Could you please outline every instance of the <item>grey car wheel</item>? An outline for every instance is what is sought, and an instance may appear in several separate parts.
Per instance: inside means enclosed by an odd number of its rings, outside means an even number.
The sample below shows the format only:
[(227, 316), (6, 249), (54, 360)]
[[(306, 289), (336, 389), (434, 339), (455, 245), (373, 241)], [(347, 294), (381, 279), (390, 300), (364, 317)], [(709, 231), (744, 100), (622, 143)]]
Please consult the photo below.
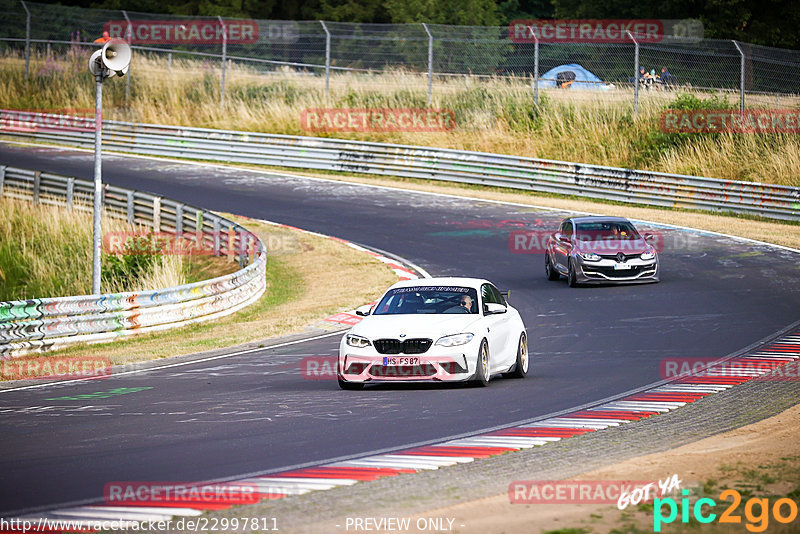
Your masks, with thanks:
[(575, 264), (574, 266), (574, 261), (571, 257), (569, 261), (568, 276), (568, 283), (569, 287), (577, 287), (578, 285)]
[(553, 281), (557, 280), (561, 277), (557, 270), (553, 267), (552, 262), (548, 253), (545, 253), (545, 269), (546, 275), (548, 280)]

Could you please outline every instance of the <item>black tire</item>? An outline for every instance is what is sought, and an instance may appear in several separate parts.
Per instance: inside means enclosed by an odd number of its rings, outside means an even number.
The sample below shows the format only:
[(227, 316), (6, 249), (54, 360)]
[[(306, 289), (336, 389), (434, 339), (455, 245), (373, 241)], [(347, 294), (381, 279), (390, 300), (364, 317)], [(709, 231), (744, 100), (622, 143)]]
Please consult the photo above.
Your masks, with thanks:
[(569, 261), (568, 276), (568, 284), (570, 288), (578, 287), (577, 277), (575, 271), (574, 263), (571, 257)]
[(511, 378), (523, 378), (526, 376), (529, 366), (529, 357), (527, 347), (527, 343), (526, 334), (523, 332), (520, 337), (518, 345), (517, 355), (515, 364), (512, 370), (504, 375), (505, 376)]
[(548, 280), (553, 281), (559, 280), (560, 276), (559, 272), (553, 267), (549, 254), (545, 252), (545, 272)]
[(350, 382), (344, 381), (341, 377), (337, 375), (338, 384), (341, 389), (351, 391), (359, 390), (363, 389), (364, 385), (363, 383), (354, 382)]
[(488, 386), (490, 377), (489, 368), (489, 353), (487, 341), (484, 339), (481, 343), (478, 356), (475, 374), (473, 378), (473, 383), (477, 386), (481, 386), (483, 387)]

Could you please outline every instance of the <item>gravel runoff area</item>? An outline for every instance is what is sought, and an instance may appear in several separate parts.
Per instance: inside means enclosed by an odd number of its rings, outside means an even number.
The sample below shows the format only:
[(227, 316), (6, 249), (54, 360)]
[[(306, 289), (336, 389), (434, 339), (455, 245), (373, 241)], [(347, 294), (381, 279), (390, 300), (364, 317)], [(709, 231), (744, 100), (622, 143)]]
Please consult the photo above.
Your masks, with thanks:
[[(374, 481), (270, 501), (263, 501), (257, 505), (211, 513), (211, 517), (274, 517), (281, 531), (293, 533), (328, 533), (345, 532), (346, 518), (409, 517), (452, 505), (505, 493), (514, 480), (561, 480), (629, 459), (670, 449), (766, 419), (800, 403), (800, 381), (769, 381), (756, 379), (722, 392), (714, 394), (670, 412), (635, 422), (533, 448), (437, 470), (384, 478)], [(454, 532), (461, 530), (457, 516), (452, 527)], [(692, 474), (677, 473), (689, 482)]]

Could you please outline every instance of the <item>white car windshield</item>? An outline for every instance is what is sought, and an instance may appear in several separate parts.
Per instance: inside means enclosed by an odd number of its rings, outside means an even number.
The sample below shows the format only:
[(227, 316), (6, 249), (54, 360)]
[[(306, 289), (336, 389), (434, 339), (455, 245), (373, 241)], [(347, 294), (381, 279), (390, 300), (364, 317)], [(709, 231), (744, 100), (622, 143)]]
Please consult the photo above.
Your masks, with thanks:
[(390, 290), (374, 308), (373, 315), (433, 314), (478, 314), (477, 291), (473, 288), (454, 286), (417, 286), (413, 287), (398, 288)]

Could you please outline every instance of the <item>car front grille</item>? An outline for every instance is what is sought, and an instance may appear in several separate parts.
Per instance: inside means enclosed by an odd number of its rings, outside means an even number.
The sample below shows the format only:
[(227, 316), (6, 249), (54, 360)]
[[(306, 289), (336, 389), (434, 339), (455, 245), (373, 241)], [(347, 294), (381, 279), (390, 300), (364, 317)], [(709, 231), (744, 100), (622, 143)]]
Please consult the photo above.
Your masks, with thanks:
[(391, 366), (373, 365), (370, 370), (370, 374), (376, 377), (392, 377), (399, 378), (408, 377), (431, 376), (436, 374), (436, 369), (434, 365), (427, 363), (423, 363), (418, 365), (407, 365)]
[(606, 267), (594, 266), (590, 267), (584, 266), (584, 272), (588, 277), (596, 273), (604, 275), (609, 278), (627, 278), (637, 276), (642, 273), (648, 271), (654, 271), (653, 266), (632, 266), (630, 269), (616, 270), (612, 267)]
[(379, 339), (372, 342), (379, 354), (421, 354), (426, 352), (430, 347), (432, 343), (432, 339), (417, 338), (401, 341), (397, 339)]

